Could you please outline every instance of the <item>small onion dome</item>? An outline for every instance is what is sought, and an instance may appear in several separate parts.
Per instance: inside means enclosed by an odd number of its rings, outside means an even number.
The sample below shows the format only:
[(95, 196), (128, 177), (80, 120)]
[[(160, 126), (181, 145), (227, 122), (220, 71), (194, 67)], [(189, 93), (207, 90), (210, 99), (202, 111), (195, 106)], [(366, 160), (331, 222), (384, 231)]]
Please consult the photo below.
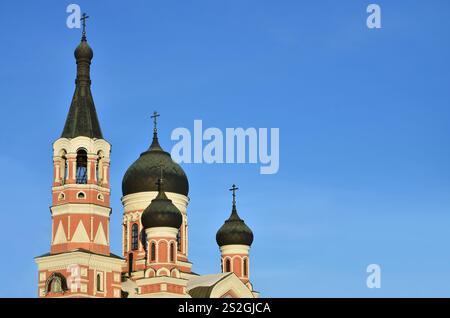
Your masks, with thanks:
[(139, 158), (129, 167), (124, 176), (122, 182), (122, 190), (123, 196), (140, 192), (157, 191), (156, 183), (159, 177), (159, 170), (162, 165), (164, 171), (164, 185), (165, 191), (179, 194), (187, 196), (189, 191), (189, 185), (187, 177), (180, 165), (173, 161), (169, 153), (164, 151), (159, 144), (157, 136), (155, 131), (153, 138), (153, 141), (149, 149), (141, 154)]
[(81, 60), (83, 59), (91, 61), (93, 57), (93, 51), (86, 41), (86, 37), (83, 35), (81, 43), (79, 44), (74, 53), (76, 60)]
[(230, 216), (218, 231), (216, 235), (216, 241), (219, 246), (230, 245), (235, 245), (233, 244), (251, 246), (254, 238), (253, 234), (251, 230), (239, 216), (236, 209), (235, 192), (237, 189), (233, 184), (233, 201), (232, 212)]
[(162, 188), (163, 179), (158, 179), (158, 190), (159, 192), (155, 199), (152, 200), (150, 204), (143, 212), (141, 216), (141, 222), (144, 228), (165, 227), (180, 228), (182, 221), (182, 215), (179, 210), (166, 195)]

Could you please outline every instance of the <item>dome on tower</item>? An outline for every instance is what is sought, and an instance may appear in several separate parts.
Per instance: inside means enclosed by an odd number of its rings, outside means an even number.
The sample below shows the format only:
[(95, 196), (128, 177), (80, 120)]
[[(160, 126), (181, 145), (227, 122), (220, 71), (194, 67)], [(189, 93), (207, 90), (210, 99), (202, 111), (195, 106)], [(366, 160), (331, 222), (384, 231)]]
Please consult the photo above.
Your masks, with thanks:
[[(230, 245), (245, 245), (250, 246), (252, 243), (254, 238), (253, 233), (251, 230), (239, 216), (237, 212), (234, 191), (233, 193), (233, 201), (232, 212), (230, 216), (218, 231), (216, 235), (216, 241), (219, 246)], [(232, 189), (237, 190), (234, 185)]]
[(92, 60), (93, 56), (93, 51), (86, 41), (86, 37), (84, 35), (80, 44), (79, 44), (75, 50), (74, 54), (76, 59), (78, 60), (83, 59)]
[(162, 179), (159, 179), (157, 183), (159, 192), (155, 199), (152, 200), (150, 204), (143, 212), (141, 216), (141, 222), (144, 228), (165, 227), (179, 228), (182, 223), (182, 215), (179, 210), (166, 195), (162, 189)]
[(122, 188), (123, 196), (141, 192), (154, 191), (158, 191), (156, 184), (160, 176), (160, 168), (162, 167), (164, 171), (164, 188), (166, 192), (171, 192), (187, 196), (189, 191), (189, 185), (187, 177), (180, 165), (173, 161), (169, 153), (163, 150), (159, 144), (155, 127), (153, 137), (153, 141), (149, 149), (141, 154), (139, 158), (129, 167), (124, 176), (122, 182)]

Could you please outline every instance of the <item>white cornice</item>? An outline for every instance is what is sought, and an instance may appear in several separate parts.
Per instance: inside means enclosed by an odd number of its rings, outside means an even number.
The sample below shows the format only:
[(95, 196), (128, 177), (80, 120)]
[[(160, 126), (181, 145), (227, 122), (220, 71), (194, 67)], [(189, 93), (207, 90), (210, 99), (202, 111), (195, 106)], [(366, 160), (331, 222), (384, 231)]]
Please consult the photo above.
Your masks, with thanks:
[[(150, 191), (146, 192), (141, 192), (127, 195), (121, 198), (122, 203), (124, 207), (124, 213), (132, 211), (144, 210), (157, 195), (159, 193), (156, 191)], [(189, 197), (175, 193), (169, 192), (165, 192), (167, 196), (182, 213), (186, 213), (187, 206), (189, 201)]]
[(62, 253), (60, 254), (44, 256), (35, 258), (35, 262), (37, 263), (39, 270), (67, 270), (68, 266), (71, 265), (76, 264), (81, 266), (94, 267), (101, 270), (108, 271), (112, 271), (121, 272), (123, 264), (125, 263), (125, 260), (112, 257), (104, 255), (93, 254), (80, 251), (73, 251), (75, 252)]
[(57, 205), (50, 208), (53, 216), (63, 215), (68, 214), (90, 214), (102, 216), (109, 217), (111, 213), (111, 208), (92, 204), (83, 204), (69, 203), (67, 204)]
[(188, 285), (187, 284), (188, 280), (183, 278), (177, 278), (166, 276), (162, 276), (158, 277), (154, 277), (137, 279), (135, 282), (140, 287), (142, 286), (155, 284), (166, 283), (184, 286), (184, 287)]
[(237, 245), (225, 245), (221, 247), (220, 246), (220, 250), (223, 255), (236, 254), (248, 254), (250, 249), (250, 246), (244, 245), (239, 245), (235, 244)]
[(110, 193), (110, 189), (105, 187), (102, 187), (98, 185), (94, 184), (64, 184), (66, 185), (52, 187), (52, 191), (64, 191), (72, 189), (79, 190), (96, 190), (100, 192), (106, 193)]

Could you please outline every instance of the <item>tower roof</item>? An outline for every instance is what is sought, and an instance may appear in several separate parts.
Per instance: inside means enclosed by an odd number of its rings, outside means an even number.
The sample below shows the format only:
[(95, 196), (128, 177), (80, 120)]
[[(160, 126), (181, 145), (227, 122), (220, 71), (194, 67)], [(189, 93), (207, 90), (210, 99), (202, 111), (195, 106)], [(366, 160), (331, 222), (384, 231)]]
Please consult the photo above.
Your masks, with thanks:
[(90, 75), (90, 66), (93, 56), (93, 52), (86, 40), (85, 25), (83, 22), (83, 33), (81, 42), (75, 50), (74, 54), (76, 59), (77, 68), (76, 85), (75, 90), (65, 124), (61, 137), (64, 138), (74, 138), (80, 136), (85, 136), (91, 138), (103, 139), (103, 138), (94, 103), (90, 88), (91, 84)]
[(187, 177), (180, 165), (173, 161), (169, 153), (163, 150), (159, 143), (157, 134), (156, 123), (156, 119), (159, 115), (155, 112), (152, 117), (154, 120), (153, 139), (151, 145), (147, 151), (143, 152), (140, 156), (127, 170), (122, 181), (122, 191), (124, 196), (135, 193), (151, 191), (158, 191), (156, 184), (160, 174), (160, 167), (163, 167), (165, 176), (164, 183), (164, 187), (165, 191), (180, 194), (187, 196), (189, 189), (189, 185)]
[(216, 241), (219, 246), (239, 244), (240, 245), (246, 245), (250, 246), (253, 241), (253, 233), (251, 230), (239, 216), (237, 212), (236, 203), (235, 197), (236, 197), (235, 191), (238, 189), (234, 184), (230, 190), (233, 191), (232, 211), (230, 216), (218, 231), (216, 235)]

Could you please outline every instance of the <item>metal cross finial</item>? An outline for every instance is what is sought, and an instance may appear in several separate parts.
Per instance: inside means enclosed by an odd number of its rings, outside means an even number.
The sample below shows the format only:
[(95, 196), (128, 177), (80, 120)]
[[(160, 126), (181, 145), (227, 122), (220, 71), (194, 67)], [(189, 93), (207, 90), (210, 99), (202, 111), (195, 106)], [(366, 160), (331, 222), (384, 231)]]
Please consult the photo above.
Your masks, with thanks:
[(90, 17), (85, 13), (83, 13), (81, 18), (80, 19), (82, 22), (82, 30), (83, 34), (85, 34), (86, 28), (86, 19)]
[(158, 191), (161, 191), (162, 190), (163, 178), (163, 166), (162, 161), (159, 166), (160, 170), (160, 179), (159, 177), (156, 183), (156, 184), (158, 187)]
[(237, 204), (236, 203), (236, 192), (239, 188), (235, 186), (237, 185), (233, 184), (231, 189), (228, 190), (232, 191), (233, 201), (233, 205)]
[(156, 112), (158, 111), (154, 111), (152, 116), (150, 117), (153, 118), (154, 128), (153, 130), (155, 134), (157, 131), (157, 117), (158, 117), (161, 115)]

